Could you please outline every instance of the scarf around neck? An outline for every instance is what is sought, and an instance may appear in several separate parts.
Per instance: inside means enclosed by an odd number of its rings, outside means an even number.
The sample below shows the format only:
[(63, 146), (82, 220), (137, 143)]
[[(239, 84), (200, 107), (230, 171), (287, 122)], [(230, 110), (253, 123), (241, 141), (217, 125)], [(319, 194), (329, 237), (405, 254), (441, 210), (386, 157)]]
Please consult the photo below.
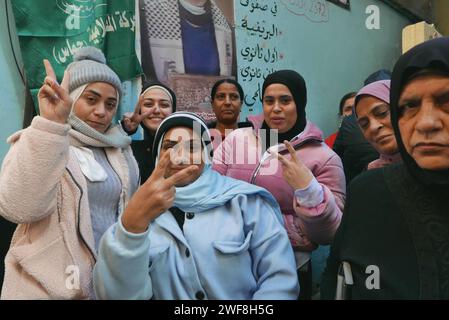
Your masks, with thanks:
[(189, 185), (182, 187), (177, 187), (174, 205), (185, 212), (200, 212), (224, 205), (238, 195), (259, 195), (273, 207), (277, 217), (282, 224), (283, 222), (278, 203), (268, 191), (255, 185), (221, 175), (212, 169), (210, 164), (206, 164), (202, 173), (198, 179)]
[(198, 7), (190, 4), (184, 0), (179, 0), (179, 9), (180, 17), (186, 20), (192, 24), (196, 26), (204, 26), (208, 24), (213, 24), (212, 14), (210, 1), (206, 1), (205, 5), (202, 7)]
[(131, 144), (131, 139), (125, 132), (121, 130), (121, 126), (116, 125), (114, 126), (110, 125), (105, 133), (101, 133), (96, 130), (77, 117), (73, 112), (73, 108), (76, 102), (80, 97), (88, 85), (86, 84), (77, 88), (70, 93), (70, 96), (72, 100), (72, 110), (69, 116), (68, 121), (72, 128), (69, 132), (69, 137), (70, 135), (72, 145), (76, 146), (105, 147), (125, 148)]
[(125, 135), (125, 134), (118, 125), (110, 126), (105, 133), (101, 133), (96, 130), (88, 125), (83, 121), (71, 113), (69, 117), (69, 123), (72, 128), (68, 133), (74, 146), (106, 147), (125, 148), (131, 144), (131, 138)]

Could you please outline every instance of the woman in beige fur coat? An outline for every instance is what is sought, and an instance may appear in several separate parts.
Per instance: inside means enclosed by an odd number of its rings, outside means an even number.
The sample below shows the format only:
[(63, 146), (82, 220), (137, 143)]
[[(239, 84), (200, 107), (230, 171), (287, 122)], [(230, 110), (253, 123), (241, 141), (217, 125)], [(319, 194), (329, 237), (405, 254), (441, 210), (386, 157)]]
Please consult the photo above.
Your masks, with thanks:
[(92, 270), (96, 260), (96, 254), (101, 236), (115, 222), (138, 185), (138, 168), (130, 148), (131, 141), (118, 126), (111, 126), (121, 95), (121, 83), (119, 78), (107, 65), (103, 53), (97, 49), (88, 47), (79, 50), (65, 72), (63, 81), (60, 85), (49, 62), (44, 60), (47, 75), (38, 95), (40, 116), (35, 117), (29, 127), (14, 134), (8, 140), (11, 146), (0, 171), (0, 214), (7, 219), (18, 224), (5, 260), (5, 277), (1, 295), (2, 299), (93, 299)]

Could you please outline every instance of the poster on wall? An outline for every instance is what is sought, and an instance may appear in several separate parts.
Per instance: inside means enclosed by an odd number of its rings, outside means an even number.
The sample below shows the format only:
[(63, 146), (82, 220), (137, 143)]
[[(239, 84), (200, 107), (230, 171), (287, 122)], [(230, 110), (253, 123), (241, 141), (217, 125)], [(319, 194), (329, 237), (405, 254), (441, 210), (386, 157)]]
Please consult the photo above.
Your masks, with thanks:
[(235, 78), (235, 73), (236, 66), (233, 21), (234, 6), (233, 1), (225, 0), (206, 0), (202, 1), (184, 0), (139, 0), (140, 53), (142, 66), (146, 81), (159, 81), (173, 88), (177, 96), (177, 110), (191, 111), (200, 114), (207, 122), (215, 119), (210, 102), (210, 90), (214, 83), (220, 79), (227, 78)]
[(350, 10), (350, 0), (326, 0), (333, 3), (346, 9)]

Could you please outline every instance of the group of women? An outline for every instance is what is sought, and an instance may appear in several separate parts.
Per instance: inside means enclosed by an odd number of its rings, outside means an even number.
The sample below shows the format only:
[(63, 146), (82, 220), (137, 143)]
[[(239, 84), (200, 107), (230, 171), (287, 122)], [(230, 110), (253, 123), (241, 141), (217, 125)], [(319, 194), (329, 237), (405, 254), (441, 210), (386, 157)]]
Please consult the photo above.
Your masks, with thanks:
[[(394, 69), (392, 80), (371, 83), (359, 91), (354, 100), (354, 114), (365, 137), (380, 154), (380, 158), (369, 165), (368, 170), (350, 184), (347, 195), (343, 167), (339, 156), (324, 143), (321, 131), (306, 117), (307, 93), (306, 82), (300, 74), (291, 70), (275, 71), (264, 80), (262, 92), (263, 114), (248, 117), (248, 123), (239, 125), (238, 120), (243, 98), (243, 89), (234, 80), (223, 80), (215, 85), (211, 96), (218, 123), (209, 126), (221, 143), (214, 144), (212, 169), (224, 176), (244, 181), (268, 190), (279, 204), (284, 226), (294, 253), (301, 291), (300, 298), (311, 298), (311, 253), (318, 245), (333, 244), (322, 285), (322, 297), (331, 299), (341, 295), (341, 283), (337, 281), (343, 271), (348, 286), (344, 286), (352, 298), (449, 298), (449, 263), (447, 257), (449, 242), (449, 203), (447, 199), (449, 172), (449, 37), (425, 42), (401, 56)], [(40, 114), (29, 127), (9, 137), (11, 148), (4, 161), (0, 176), (0, 215), (18, 224), (5, 261), (6, 269), (1, 298), (95, 298), (92, 274), (101, 237), (120, 217), (138, 186), (150, 178), (157, 161), (153, 146), (159, 125), (176, 110), (176, 97), (171, 89), (157, 82), (144, 86), (134, 113), (126, 115), (118, 126), (111, 123), (121, 96), (120, 80), (106, 64), (101, 52), (88, 48), (80, 51), (59, 85), (49, 62), (45, 61), (47, 76), (38, 94)], [(67, 284), (67, 266), (76, 266), (80, 281)], [(370, 287), (366, 280), (374, 265), (379, 272), (379, 281)], [(145, 132), (143, 141), (131, 141), (129, 135), (135, 132), (140, 124)]]

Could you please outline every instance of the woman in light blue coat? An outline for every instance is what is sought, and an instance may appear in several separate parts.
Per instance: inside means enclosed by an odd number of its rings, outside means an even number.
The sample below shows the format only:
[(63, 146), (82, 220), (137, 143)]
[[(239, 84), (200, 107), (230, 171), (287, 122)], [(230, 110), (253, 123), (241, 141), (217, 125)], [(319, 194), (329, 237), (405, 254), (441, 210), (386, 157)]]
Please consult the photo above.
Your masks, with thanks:
[(260, 187), (222, 176), (211, 169), (211, 152), (210, 135), (206, 124), (193, 113), (175, 113), (164, 120), (157, 131), (153, 148), (158, 158), (158, 163), (152, 175), (135, 194), (118, 222), (106, 232), (101, 242), (98, 260), (94, 270), (94, 282), (97, 298), (105, 299), (297, 299), (299, 289), (293, 252), (284, 228), (278, 205), (270, 193)]

